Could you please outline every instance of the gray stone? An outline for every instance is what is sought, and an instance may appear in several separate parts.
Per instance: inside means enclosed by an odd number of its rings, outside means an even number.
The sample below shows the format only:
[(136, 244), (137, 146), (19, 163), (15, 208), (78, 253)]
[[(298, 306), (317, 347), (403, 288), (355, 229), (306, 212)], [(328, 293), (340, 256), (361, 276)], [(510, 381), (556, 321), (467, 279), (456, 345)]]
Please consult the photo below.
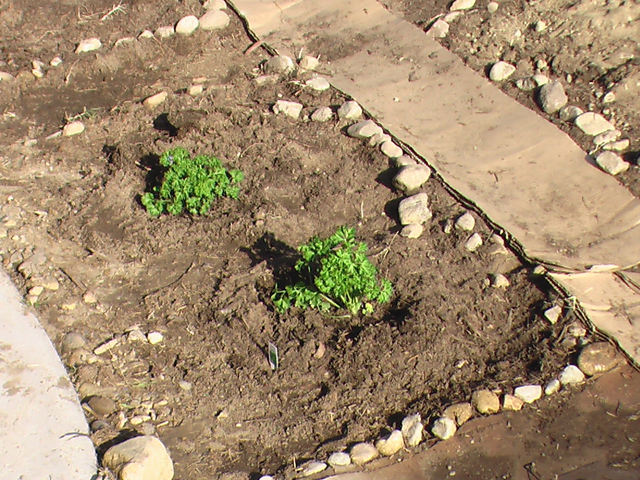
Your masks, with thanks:
[(376, 442), (376, 447), (380, 454), (384, 456), (389, 456), (393, 455), (405, 447), (404, 440), (401, 430), (394, 430), (388, 437), (380, 439)]
[(503, 61), (499, 61), (492, 66), (490, 70), (489, 77), (492, 81), (497, 82), (501, 82), (507, 79), (516, 71), (516, 67), (508, 63)]
[(209, 31), (221, 29), (226, 28), (230, 23), (230, 19), (229, 15), (225, 12), (219, 9), (209, 9), (199, 20), (199, 25), (202, 30)]
[(559, 117), (562, 121), (571, 122), (575, 120), (576, 118), (584, 113), (583, 110), (576, 106), (568, 105), (564, 107), (559, 111)]
[(503, 398), (502, 405), (502, 409), (505, 411), (520, 411), (524, 405), (524, 401), (520, 398), (516, 396), (508, 394), (505, 394)]
[(400, 169), (403, 167), (410, 165), (418, 165), (418, 163), (414, 159), (407, 155), (404, 155), (393, 160), (396, 167)]
[(323, 462), (316, 461), (312, 461), (303, 466), (301, 473), (302, 477), (307, 477), (323, 471), (327, 468), (327, 464)]
[(328, 460), (328, 464), (333, 467), (340, 466), (347, 466), (351, 464), (351, 458), (349, 454), (345, 452), (335, 452), (329, 456)]
[(467, 10), (473, 8), (475, 4), (476, 0), (455, 0), (451, 6), (449, 11), (456, 11)]
[(287, 116), (292, 118), (297, 119), (302, 111), (303, 105), (299, 103), (282, 100), (278, 100), (274, 106), (273, 110), (275, 114), (283, 114)]
[(600, 146), (615, 141), (621, 136), (621, 132), (618, 130), (609, 130), (597, 135), (593, 138), (593, 142), (596, 146)]
[(547, 26), (546, 22), (542, 20), (538, 20), (535, 24), (534, 28), (537, 33), (540, 33), (544, 31), (547, 27)]
[(532, 403), (536, 401), (541, 398), (543, 393), (541, 385), (526, 385), (518, 387), (514, 390), (514, 395), (518, 398), (527, 403)]
[(171, 25), (169, 26), (163, 26), (156, 29), (154, 33), (154, 36), (160, 39), (165, 39), (171, 37), (175, 34), (175, 30), (173, 26)]
[(565, 92), (562, 84), (558, 81), (555, 81), (541, 86), (538, 99), (541, 107), (546, 113), (551, 114), (555, 113), (568, 103), (568, 98)]
[(442, 416), (453, 419), (459, 427), (460, 426), (473, 417), (473, 406), (467, 402), (455, 404), (450, 406), (445, 409)]
[(431, 169), (425, 165), (416, 164), (414, 165), (409, 165), (402, 167), (393, 179), (392, 183), (394, 187), (403, 192), (408, 193), (416, 192), (423, 184), (427, 182), (431, 174)]
[(428, 203), (428, 197), (426, 193), (419, 193), (401, 201), (398, 208), (399, 218), (401, 225), (417, 224), (421, 224), (426, 222), (432, 218), (432, 213), (429, 208)]
[(448, 33), (450, 28), (448, 23), (440, 19), (439, 19), (434, 22), (429, 31), (433, 36), (435, 38), (445, 38)]
[(560, 390), (561, 386), (561, 382), (556, 378), (554, 378), (547, 383), (544, 390), (545, 395), (549, 396), (554, 394), (558, 392)]
[(7, 82), (11, 81), (15, 79), (14, 76), (7, 72), (0, 71), (0, 82)]
[(264, 70), (266, 73), (283, 74), (287, 74), (293, 71), (295, 68), (293, 61), (290, 57), (279, 55), (281, 56), (275, 56), (266, 61), (264, 65)]
[(376, 133), (370, 137), (368, 141), (368, 145), (371, 147), (377, 147), (377, 146), (382, 144), (387, 141), (391, 140), (391, 136), (385, 133)]
[(407, 238), (419, 238), (424, 231), (423, 225), (419, 224), (410, 224), (404, 226), (400, 232), (400, 236)]
[(88, 406), (99, 416), (107, 416), (114, 412), (117, 407), (114, 401), (108, 398), (98, 395), (91, 397), (87, 402)]
[(373, 444), (363, 442), (355, 445), (351, 448), (350, 453), (351, 461), (356, 465), (362, 465), (371, 461), (379, 456), (379, 452)]
[(498, 10), (499, 6), (499, 3), (494, 1), (492, 1), (487, 4), (487, 11), (492, 14), (493, 13), (494, 13)]
[(494, 414), (500, 411), (500, 399), (496, 394), (489, 390), (485, 389), (474, 391), (471, 398), (471, 403), (480, 414)]
[(493, 288), (500, 289), (505, 289), (509, 287), (510, 286), (510, 282), (506, 276), (502, 274), (498, 273), (497, 274), (493, 274), (491, 278), (491, 285)]
[(629, 163), (624, 161), (620, 156), (616, 154), (611, 151), (604, 151), (597, 156), (595, 160), (598, 166), (604, 171), (614, 176), (624, 172), (629, 169), (630, 165)]
[(467, 212), (462, 215), (458, 217), (454, 224), (455, 228), (460, 230), (467, 231), (472, 231), (475, 226), (475, 220), (473, 216), (468, 212)]
[(465, 243), (465, 249), (466, 249), (471, 252), (475, 252), (483, 243), (482, 238), (478, 233), (474, 233)]
[(433, 435), (442, 440), (447, 440), (455, 435), (457, 428), (455, 420), (447, 417), (439, 417), (434, 423), (432, 427), (431, 431)]
[(175, 27), (176, 33), (184, 36), (188, 36), (194, 33), (197, 29), (199, 25), (199, 21), (197, 17), (193, 15), (189, 15), (180, 19), (177, 23)]
[(382, 134), (383, 132), (382, 128), (376, 124), (373, 120), (365, 120), (354, 124), (348, 127), (347, 134), (351, 137), (361, 139), (367, 139), (378, 133)]
[(577, 365), (583, 373), (589, 376), (609, 371), (618, 365), (620, 359), (617, 352), (616, 348), (612, 345), (606, 342), (596, 342), (586, 345), (581, 351), (577, 361)]
[(544, 316), (547, 321), (551, 324), (554, 325), (558, 320), (559, 319), (562, 312), (562, 307), (558, 305), (556, 305), (544, 311)]
[(413, 414), (403, 418), (401, 430), (405, 444), (410, 447), (414, 447), (420, 444), (423, 438), (424, 425), (422, 423), (420, 414)]
[(615, 126), (601, 115), (591, 112), (586, 112), (576, 117), (574, 121), (575, 125), (586, 134), (593, 136), (603, 133), (609, 130), (614, 130)]
[(323, 77), (316, 77), (306, 80), (305, 85), (315, 91), (321, 92), (329, 89), (330, 85), (329, 81)]
[(321, 107), (316, 109), (311, 116), (311, 120), (315, 122), (327, 122), (333, 118), (333, 112), (330, 107)]
[(117, 475), (120, 480), (172, 480), (174, 473), (173, 464), (165, 447), (158, 438), (151, 436), (143, 436), (133, 438), (109, 448), (104, 455), (102, 464)]
[(359, 118), (362, 116), (362, 110), (358, 103), (354, 101), (347, 101), (340, 106), (337, 112), (339, 118), (345, 120), (351, 120)]
[(66, 354), (78, 349), (86, 347), (87, 343), (83, 335), (77, 332), (67, 332), (62, 339), (60, 346), (61, 353)]
[(543, 86), (549, 83), (549, 79), (546, 75), (540, 74), (536, 74), (531, 77), (531, 78), (534, 83), (539, 87)]
[(516, 87), (520, 90), (526, 92), (533, 91), (537, 86), (536, 82), (530, 77), (519, 79), (515, 82)]
[(585, 379), (585, 375), (577, 366), (573, 365), (569, 365), (562, 371), (558, 377), (558, 379), (562, 385), (573, 385), (582, 383)]
[(608, 151), (622, 151), (628, 149), (630, 145), (630, 140), (628, 139), (623, 139), (621, 140), (615, 141), (607, 143), (602, 146), (603, 150)]
[(398, 158), (404, 154), (403, 150), (389, 139), (385, 141), (381, 144), (381, 150), (384, 155), (392, 159)]

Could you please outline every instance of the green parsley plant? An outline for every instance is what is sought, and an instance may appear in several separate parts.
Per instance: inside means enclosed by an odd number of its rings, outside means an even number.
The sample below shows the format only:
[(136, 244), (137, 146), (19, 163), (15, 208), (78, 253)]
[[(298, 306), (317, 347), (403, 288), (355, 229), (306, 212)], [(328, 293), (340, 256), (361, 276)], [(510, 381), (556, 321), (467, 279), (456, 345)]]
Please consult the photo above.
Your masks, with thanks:
[(282, 289), (277, 288), (271, 297), (278, 311), (283, 312), (293, 306), (301, 308), (313, 308), (323, 311), (327, 311), (332, 308), (346, 308), (353, 316), (358, 313), (371, 314), (374, 310), (372, 302), (384, 303), (389, 301), (393, 290), (390, 282), (385, 279), (377, 280), (378, 271), (366, 256), (367, 247), (365, 243), (355, 241), (355, 229), (342, 226), (333, 235), (325, 239), (314, 237), (306, 244), (298, 248), (301, 257), (294, 267), (302, 279), (293, 285), (289, 285)]
[(142, 195), (141, 201), (151, 216), (158, 216), (165, 212), (175, 215), (181, 214), (185, 210), (193, 215), (203, 215), (209, 211), (214, 200), (223, 196), (237, 199), (240, 190), (237, 184), (244, 179), (244, 174), (239, 170), (228, 170), (222, 166), (220, 160), (212, 156), (200, 155), (192, 159), (188, 151), (183, 148), (174, 148), (164, 153), (160, 159), (160, 164), (166, 168), (161, 185)]

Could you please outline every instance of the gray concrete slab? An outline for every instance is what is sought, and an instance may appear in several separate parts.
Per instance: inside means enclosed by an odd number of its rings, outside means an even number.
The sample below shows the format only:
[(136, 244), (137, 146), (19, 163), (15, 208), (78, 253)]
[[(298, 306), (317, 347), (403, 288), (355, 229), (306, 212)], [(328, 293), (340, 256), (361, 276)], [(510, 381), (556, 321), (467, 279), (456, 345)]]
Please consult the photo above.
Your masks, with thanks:
[(5, 272), (0, 272), (0, 480), (89, 480), (96, 477), (97, 463), (94, 447), (88, 435), (88, 427), (76, 393), (64, 367), (51, 341), (36, 318), (23, 304), (20, 295)]

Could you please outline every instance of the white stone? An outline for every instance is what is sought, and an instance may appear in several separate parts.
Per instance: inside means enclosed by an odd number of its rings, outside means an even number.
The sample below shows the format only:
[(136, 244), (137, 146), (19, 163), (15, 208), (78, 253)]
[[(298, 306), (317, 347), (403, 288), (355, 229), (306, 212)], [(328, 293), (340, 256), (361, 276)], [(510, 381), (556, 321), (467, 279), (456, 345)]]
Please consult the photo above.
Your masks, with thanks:
[(209, 31), (221, 29), (226, 28), (230, 23), (230, 16), (225, 12), (219, 9), (209, 9), (199, 20), (199, 25), (202, 30)]
[(208, 10), (215, 10), (226, 9), (227, 5), (225, 1), (223, 0), (207, 0), (203, 5), (203, 9)]
[(5, 82), (9, 81), (14, 80), (14, 76), (7, 72), (0, 71), (0, 82)]
[(310, 476), (323, 471), (327, 468), (327, 464), (323, 462), (317, 461), (313, 461), (306, 464), (302, 469), (301, 475), (304, 477)]
[(586, 134), (593, 136), (603, 133), (609, 130), (614, 130), (615, 126), (601, 115), (591, 112), (586, 112), (576, 117), (574, 121), (575, 125)]
[(400, 236), (407, 238), (419, 238), (424, 231), (423, 225), (419, 224), (410, 224), (405, 226), (404, 226), (400, 232)]
[(163, 39), (171, 37), (175, 34), (175, 30), (173, 26), (171, 25), (169, 26), (163, 26), (156, 29), (154, 33), (154, 36), (158, 38)]
[(467, 250), (471, 252), (475, 252), (483, 243), (482, 238), (478, 233), (474, 233), (465, 243), (465, 247)]
[(376, 133), (370, 137), (368, 143), (369, 147), (376, 147), (387, 141), (391, 141), (391, 137), (388, 134), (384, 133)]
[(494, 1), (492, 1), (487, 4), (487, 9), (489, 13), (494, 13), (498, 10), (499, 6), (499, 3)]
[(372, 120), (366, 120), (350, 125), (347, 130), (347, 134), (351, 137), (361, 139), (367, 139), (378, 133), (383, 134), (383, 129), (379, 126)]
[(299, 60), (298, 64), (301, 69), (314, 71), (312, 70), (314, 70), (318, 67), (320, 63), (318, 59), (318, 58), (310, 56), (304, 56)]
[(97, 38), (94, 37), (92, 38), (85, 39), (81, 41), (75, 51), (75, 53), (81, 53), (94, 51), (99, 49), (102, 45), (101, 41)]
[(510, 283), (508, 279), (505, 275), (498, 273), (499, 274), (494, 274), (491, 279), (491, 285), (493, 288), (500, 289), (505, 289), (509, 287)]
[(331, 120), (333, 117), (333, 112), (330, 107), (321, 107), (316, 109), (311, 116), (311, 120), (315, 122), (325, 122)]
[(593, 141), (596, 146), (600, 146), (617, 140), (621, 136), (621, 132), (618, 130), (609, 130), (597, 135), (593, 139)]
[(152, 109), (163, 103), (168, 97), (168, 93), (163, 91), (146, 98), (143, 102), (144, 106), (149, 109)]
[(615, 101), (616, 97), (614, 92), (609, 92), (603, 96), (602, 101), (604, 103), (611, 103)]
[(550, 82), (549, 78), (545, 75), (541, 74), (536, 74), (531, 77), (531, 78), (534, 83), (539, 87), (543, 86), (549, 83)]
[(629, 169), (630, 165), (629, 163), (624, 161), (620, 156), (616, 154), (611, 151), (606, 151), (599, 154), (595, 159), (598, 166), (604, 171), (614, 176), (624, 172)]
[(373, 444), (363, 442), (355, 445), (351, 448), (350, 453), (351, 461), (356, 465), (362, 465), (371, 461), (379, 456), (379, 452), (378, 451)]
[(404, 155), (395, 159), (394, 160), (395, 166), (400, 169), (403, 167), (411, 165), (418, 165), (418, 163), (414, 159), (407, 155)]
[(295, 69), (295, 66), (292, 59), (286, 56), (281, 55), (279, 56), (275, 56), (266, 61), (264, 65), (264, 70), (268, 73), (287, 74), (291, 72)]
[(544, 31), (547, 27), (546, 21), (540, 20), (535, 23), (535, 27), (534, 28), (537, 33), (540, 33)]
[(203, 93), (205, 87), (201, 84), (193, 84), (195, 85), (190, 85), (187, 90), (187, 93), (191, 96), (197, 96)]
[(460, 11), (450, 11), (452, 12), (446, 14), (442, 19), (449, 24), (455, 21), (460, 17), (464, 15), (464, 12), (459, 10)]
[(154, 38), (154, 33), (149, 30), (144, 30), (139, 36), (138, 34), (138, 39), (147, 39)]
[(545, 113), (552, 114), (556, 112), (568, 103), (568, 99), (563, 86), (559, 81), (555, 81), (546, 84), (541, 87), (538, 98), (541, 107)]
[(559, 112), (559, 117), (562, 121), (571, 122), (575, 120), (576, 118), (584, 113), (582, 109), (576, 106), (569, 105), (562, 108)]
[(68, 137), (80, 134), (85, 131), (85, 125), (80, 121), (74, 121), (64, 126), (63, 131), (63, 136)]
[(129, 45), (134, 43), (136, 38), (132, 37), (122, 37), (115, 42), (115, 47), (119, 47), (123, 45)]
[(278, 100), (274, 106), (273, 110), (276, 115), (281, 113), (287, 116), (292, 118), (297, 119), (302, 111), (303, 105), (299, 103), (282, 100)]
[(193, 34), (197, 29), (199, 25), (199, 21), (197, 17), (193, 15), (189, 15), (180, 19), (176, 24), (175, 29), (176, 33), (182, 35), (187, 36)]
[(389, 456), (393, 455), (399, 451), (404, 448), (404, 439), (401, 430), (394, 430), (388, 437), (380, 439), (376, 442), (376, 447), (380, 454), (384, 456)]
[(514, 393), (515, 396), (525, 402), (530, 404), (540, 399), (543, 393), (542, 386), (538, 385), (526, 385), (515, 388)]
[(419, 193), (401, 201), (398, 207), (399, 218), (401, 225), (417, 224), (421, 224), (426, 222), (432, 218), (432, 213), (429, 208), (428, 201), (428, 197), (426, 193)]
[(544, 311), (544, 316), (547, 321), (551, 324), (554, 325), (558, 320), (559, 319), (562, 312), (562, 307), (558, 305), (556, 305)]
[(315, 77), (305, 81), (305, 85), (313, 90), (320, 92), (328, 90), (330, 87), (330, 83), (326, 78), (322, 77)]
[(271, 74), (267, 75), (260, 75), (254, 78), (253, 80), (256, 84), (261, 86), (263, 85), (274, 84), (278, 82), (280, 78), (281, 77), (277, 74)]
[(472, 231), (475, 226), (475, 218), (468, 212), (466, 212), (457, 219), (454, 224), (455, 228), (460, 230), (467, 231)]
[(607, 143), (602, 146), (603, 150), (608, 151), (623, 151), (629, 148), (630, 144), (630, 140), (628, 139), (623, 139), (621, 140), (615, 141)]
[(558, 392), (560, 390), (561, 386), (561, 382), (556, 378), (554, 378), (547, 383), (544, 390), (545, 395), (549, 396), (554, 394)]
[(397, 158), (403, 155), (403, 150), (389, 139), (381, 144), (381, 150), (384, 155), (392, 159)]
[(108, 449), (103, 457), (102, 465), (118, 475), (119, 480), (172, 480), (174, 473), (173, 464), (165, 447), (158, 438), (151, 436), (141, 436), (127, 440)]
[(433, 435), (442, 440), (447, 440), (455, 435), (457, 428), (456, 423), (453, 419), (445, 417), (439, 417), (434, 423), (432, 427), (431, 431)]
[(339, 118), (345, 120), (349, 120), (356, 119), (362, 116), (362, 110), (358, 103), (354, 101), (347, 101), (340, 106), (337, 112)]
[(558, 377), (558, 379), (562, 385), (570, 385), (579, 384), (585, 381), (585, 377), (584, 373), (575, 365), (569, 365), (562, 371)]
[(414, 447), (422, 443), (424, 427), (422, 423), (420, 414), (414, 414), (403, 418), (401, 430), (405, 444), (409, 447)]
[(413, 165), (409, 165), (402, 167), (394, 177), (392, 181), (393, 186), (399, 190), (406, 193), (411, 193), (417, 190), (429, 180), (431, 174), (431, 170), (428, 166), (420, 164), (415, 164)]
[(497, 82), (501, 82), (507, 79), (516, 71), (516, 67), (508, 63), (503, 61), (499, 61), (492, 66), (490, 70), (489, 77), (492, 81)]
[(440, 18), (434, 22), (429, 31), (433, 36), (435, 38), (445, 38), (449, 31), (449, 24), (442, 20)]
[(97, 303), (97, 299), (96, 295), (92, 292), (88, 291), (84, 293), (83, 298), (84, 303), (89, 304), (93, 304)]
[(454, 11), (467, 10), (473, 8), (476, 0), (455, 0), (451, 6), (449, 11)]
[(147, 338), (148, 342), (153, 345), (158, 344), (162, 342), (164, 338), (162, 334), (159, 332), (155, 331), (148, 333)]
[(328, 460), (328, 464), (333, 467), (340, 466), (347, 466), (351, 464), (351, 458), (349, 454), (345, 452), (335, 452), (329, 456)]
[(503, 396), (502, 407), (503, 411), (520, 411), (524, 405), (524, 401), (520, 398), (513, 395), (507, 394)]
[(31, 287), (28, 292), (30, 294), (28, 295), (38, 296), (42, 294), (44, 290), (44, 287), (42, 286), (33, 286), (35, 287)]
[(131, 342), (141, 342), (145, 343), (147, 342), (147, 338), (144, 334), (140, 329), (139, 327), (135, 327), (127, 333), (127, 340)]

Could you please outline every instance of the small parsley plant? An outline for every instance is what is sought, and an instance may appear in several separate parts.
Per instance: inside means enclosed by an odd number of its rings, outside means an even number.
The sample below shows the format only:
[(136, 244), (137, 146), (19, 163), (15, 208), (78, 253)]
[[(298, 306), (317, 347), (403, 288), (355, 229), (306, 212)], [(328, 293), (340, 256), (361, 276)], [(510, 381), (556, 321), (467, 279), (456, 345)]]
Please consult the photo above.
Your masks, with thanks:
[(244, 179), (244, 174), (239, 170), (228, 170), (222, 166), (220, 160), (212, 156), (200, 155), (192, 158), (187, 150), (183, 148), (174, 148), (164, 153), (160, 159), (160, 164), (166, 169), (160, 186), (154, 186), (151, 191), (142, 195), (141, 201), (150, 215), (158, 216), (166, 212), (177, 216), (185, 210), (192, 215), (204, 215), (210, 210), (213, 201), (218, 198), (224, 196), (236, 199), (240, 191), (238, 184)]
[(323, 239), (315, 237), (298, 249), (301, 256), (294, 268), (302, 279), (293, 285), (286, 286), (282, 289), (276, 288), (271, 298), (278, 311), (283, 312), (293, 306), (301, 308), (314, 308), (324, 312), (334, 308), (346, 308), (353, 316), (359, 313), (370, 314), (374, 311), (373, 302), (385, 303), (390, 300), (393, 290), (390, 282), (385, 279), (378, 279), (378, 271), (366, 256), (367, 247), (365, 243), (355, 241), (355, 229), (342, 226), (330, 238)]

